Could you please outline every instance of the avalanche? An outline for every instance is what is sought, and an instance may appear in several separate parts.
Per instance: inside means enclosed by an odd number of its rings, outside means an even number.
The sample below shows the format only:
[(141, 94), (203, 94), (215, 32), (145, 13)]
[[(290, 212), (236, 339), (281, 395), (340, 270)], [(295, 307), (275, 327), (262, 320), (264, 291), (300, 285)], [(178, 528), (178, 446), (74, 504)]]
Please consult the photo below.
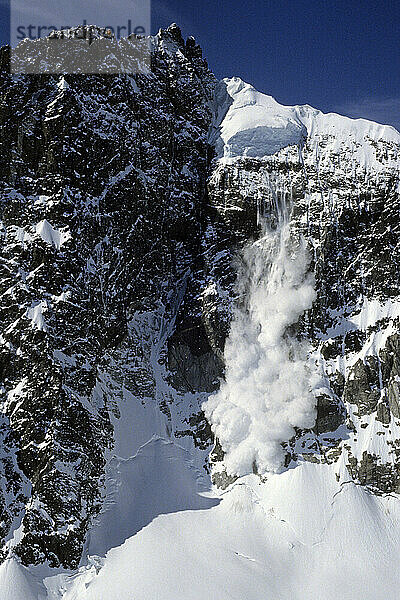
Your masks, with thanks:
[(288, 334), (288, 327), (296, 323), (301, 315), (310, 308), (315, 297), (313, 276), (307, 273), (309, 262), (305, 240), (301, 239), (295, 249), (291, 238), (286, 204), (278, 207), (278, 224), (276, 229), (271, 229), (265, 219), (265, 233), (261, 239), (245, 249), (242, 269), (239, 273), (236, 292), (240, 300), (232, 321), (230, 334), (225, 345), (225, 380), (217, 394), (209, 398), (203, 408), (217, 438), (226, 454), (224, 460), (228, 473), (235, 475), (246, 475), (256, 469), (260, 474), (279, 471), (284, 464), (284, 453), (281, 443), (292, 438), (296, 428), (311, 428), (315, 421), (315, 400), (311, 390), (317, 376), (307, 355), (307, 344)]

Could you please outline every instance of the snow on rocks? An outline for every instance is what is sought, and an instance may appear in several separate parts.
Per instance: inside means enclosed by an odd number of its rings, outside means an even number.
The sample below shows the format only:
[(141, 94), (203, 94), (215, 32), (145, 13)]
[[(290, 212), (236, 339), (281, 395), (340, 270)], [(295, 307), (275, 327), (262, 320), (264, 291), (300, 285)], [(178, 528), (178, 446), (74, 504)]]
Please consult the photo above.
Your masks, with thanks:
[(27, 310), (26, 315), (31, 321), (34, 326), (40, 331), (46, 332), (48, 329), (45, 319), (44, 315), (48, 308), (46, 301), (43, 300), (38, 302), (33, 302), (32, 306)]
[(69, 240), (71, 239), (71, 235), (67, 228), (64, 228), (59, 230), (55, 228), (45, 219), (36, 224), (36, 233), (47, 243), (54, 246), (58, 250)]

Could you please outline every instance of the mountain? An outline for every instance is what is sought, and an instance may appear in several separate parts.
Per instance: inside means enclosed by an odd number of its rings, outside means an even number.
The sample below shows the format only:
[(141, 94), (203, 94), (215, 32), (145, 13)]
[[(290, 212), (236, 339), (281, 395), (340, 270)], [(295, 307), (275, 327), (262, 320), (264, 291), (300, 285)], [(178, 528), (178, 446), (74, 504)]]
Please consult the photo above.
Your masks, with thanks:
[[(395, 559), (400, 549), (400, 384), (399, 285), (400, 133), (388, 126), (321, 112), (309, 106), (286, 107), (237, 78), (216, 81), (193, 37), (184, 42), (179, 28), (175, 24), (150, 39), (151, 65), (145, 72), (104, 75), (9, 75), (9, 48), (0, 53), (1, 192), (0, 369), (1, 426), (0, 486), (1, 542), (0, 589), (5, 600), (200, 600), (207, 599), (374, 600), (396, 597), (400, 579)], [(106, 40), (110, 55), (119, 64), (121, 49), (116, 40)], [(36, 53), (46, 55), (48, 41), (33, 42)], [(30, 51), (30, 42), (24, 41), (21, 52)], [(103, 39), (98, 31), (91, 47)]]

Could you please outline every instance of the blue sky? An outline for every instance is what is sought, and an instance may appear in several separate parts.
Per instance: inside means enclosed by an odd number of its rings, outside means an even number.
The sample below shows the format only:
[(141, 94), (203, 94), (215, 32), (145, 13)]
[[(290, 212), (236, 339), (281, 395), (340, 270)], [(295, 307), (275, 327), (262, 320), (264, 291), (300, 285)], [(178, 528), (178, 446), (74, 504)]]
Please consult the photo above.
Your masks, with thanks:
[[(194, 35), (203, 48), (211, 68), (218, 77), (237, 75), (285, 104), (307, 103), (326, 111), (336, 111), (353, 116), (360, 116), (392, 124), (400, 130), (400, 0), (247, 0), (152, 0), (152, 32), (175, 21), (180, 25), (185, 36)], [(8, 40), (6, 1), (0, 0), (0, 38), (3, 43)]]

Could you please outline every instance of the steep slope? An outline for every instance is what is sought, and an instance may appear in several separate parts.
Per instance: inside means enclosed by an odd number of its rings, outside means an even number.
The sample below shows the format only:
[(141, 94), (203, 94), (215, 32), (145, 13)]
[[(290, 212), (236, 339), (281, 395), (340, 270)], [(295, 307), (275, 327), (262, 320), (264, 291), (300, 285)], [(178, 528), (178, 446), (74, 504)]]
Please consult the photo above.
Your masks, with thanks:
[(117, 600), (265, 598), (288, 600), (350, 599), (377, 600), (396, 596), (400, 576), (391, 559), (399, 553), (400, 416), (399, 283), (400, 134), (391, 127), (321, 112), (308, 106), (285, 107), (237, 78), (216, 82), (192, 37), (184, 41), (175, 24), (151, 39), (151, 71), (133, 76), (10, 76), (6, 70), (7, 49), (2, 49), (0, 124), (2, 129), (0, 363), (3, 450), (0, 459), (3, 563), (0, 567), (0, 589), (17, 600)]

